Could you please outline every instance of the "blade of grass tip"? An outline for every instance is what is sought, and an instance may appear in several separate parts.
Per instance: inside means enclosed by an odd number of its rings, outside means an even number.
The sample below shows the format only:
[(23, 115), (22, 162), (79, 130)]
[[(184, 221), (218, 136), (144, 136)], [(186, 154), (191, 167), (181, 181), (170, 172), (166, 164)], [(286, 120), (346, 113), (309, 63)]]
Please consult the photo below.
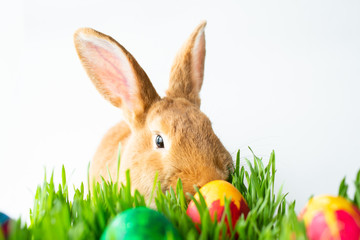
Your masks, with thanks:
[(164, 195), (162, 191), (160, 181), (157, 181), (156, 186), (156, 194), (157, 194), (155, 198), (155, 203), (156, 205), (158, 210), (161, 211), (163, 210), (164, 202)]
[(90, 195), (88, 195), (90, 199), (90, 202), (94, 205), (96, 204), (98, 196), (98, 192), (101, 191), (98, 189), (102, 188), (100, 186), (100, 182), (97, 182), (93, 181), (92, 184), (92, 188), (91, 193), (89, 188), (89, 194)]
[(55, 192), (54, 177), (54, 170), (52, 170), (52, 172), (49, 185), (48, 184), (49, 188), (50, 189), (46, 189), (48, 190), (50, 194), (49, 195), (50, 197), (53, 193), (54, 192)]
[(106, 185), (106, 181), (104, 177), (102, 176), (100, 176), (102, 185), (105, 186)]
[(243, 165), (240, 170), (239, 176), (241, 181), (244, 183), (245, 169), (245, 168)]
[(260, 172), (261, 172), (265, 175), (264, 171), (265, 173), (265, 168), (262, 160), (261, 160), (259, 161), (258, 162), (259, 168)]
[(178, 178), (178, 180), (176, 188), (178, 200), (178, 204), (179, 203), (182, 210), (185, 210), (186, 208), (186, 200), (184, 194), (182, 182), (180, 178)]
[(66, 181), (66, 174), (64, 165), (62, 165), (62, 185), (65, 189)]
[(258, 176), (259, 174), (260, 176), (260, 169), (258, 163), (259, 162), (255, 155), (253, 155), (254, 159), (253, 161), (254, 165), (254, 168)]
[(280, 204), (281, 201), (284, 201), (285, 197), (289, 194), (288, 193), (284, 194), (282, 193), (283, 187), (283, 185), (281, 185), (277, 193), (276, 198), (277, 198), (275, 202), (275, 206), (278, 206), (276, 205)]
[(199, 201), (195, 199), (196, 198), (189, 193), (187, 193), (188, 197), (193, 201), (198, 211), (200, 218), (201, 219), (202, 219), (202, 215), (204, 210), (203, 207)]
[(196, 186), (194, 186), (195, 189), (198, 194), (201, 206), (206, 209), (207, 209), (207, 205), (205, 199), (202, 194), (199, 190), (200, 189)]
[(252, 153), (254, 155), (255, 155), (253, 151), (249, 145), (248, 148)]
[(121, 159), (121, 141), (119, 144), (118, 150), (117, 165), (117, 175), (116, 182), (120, 181), (119, 180), (120, 163)]
[(355, 183), (355, 188), (354, 201), (360, 209), (360, 170), (359, 170), (356, 176)]
[(342, 197), (347, 198), (347, 194), (348, 186), (346, 183), (346, 177), (344, 177), (341, 182), (339, 187), (338, 194), (338, 195)]
[(246, 223), (244, 215), (242, 214), (238, 220), (235, 227), (235, 231), (233, 232), (238, 235), (238, 239), (247, 239), (246, 236), (246, 232), (245, 227), (246, 229)]
[[(145, 197), (143, 195), (142, 196), (140, 192), (136, 190), (137, 194), (136, 198), (137, 204), (136, 206), (146, 206)], [(135, 199), (135, 194), (134, 197)]]
[(275, 151), (273, 150), (270, 156), (269, 164), (271, 164), (271, 174), (272, 172), (271, 176), (272, 188), (272, 192), (274, 192), (275, 174), (276, 170), (275, 165)]
[[(245, 159), (247, 164), (250, 169), (251, 176), (253, 174), (257, 174), (257, 172), (254, 168), (251, 162), (247, 159)], [(249, 182), (250, 184), (249, 179), (246, 179), (248, 180), (248, 184)]]
[(358, 206), (356, 207), (360, 208), (360, 193), (359, 189), (360, 188), (356, 189), (354, 197), (354, 203)]
[(251, 183), (250, 180), (250, 176), (248, 172), (247, 171), (243, 172), (245, 173), (245, 178), (248, 186), (247, 189), (247, 196), (248, 194), (251, 190), (249, 189), (251, 188), (250, 183)]
[(109, 182), (112, 183), (113, 183), (112, 178), (110, 174), (109, 168), (107, 164), (106, 169), (107, 167), (107, 173), (109, 177)]
[(236, 165), (234, 166), (236, 166), (235, 170), (235, 174), (239, 174), (240, 166), (240, 150), (237, 151), (236, 161)]
[(170, 191), (169, 189), (170, 195), (170, 199), (172, 200), (176, 199), (176, 195), (174, 190), (172, 186), (170, 186)]
[(252, 185), (255, 189), (258, 197), (262, 196), (261, 188), (258, 181), (259, 180), (253, 173), (250, 177), (250, 180)]
[(356, 178), (355, 182), (360, 185), (360, 170), (358, 170), (356, 177)]
[[(259, 202), (262, 202), (262, 204), (260, 204), (260, 206), (258, 210), (259, 213), (262, 213), (264, 209), (267, 211), (268, 210), (270, 210), (268, 209), (272, 207), (269, 206), (269, 201), (270, 195), (268, 194), (267, 193), (263, 199), (263, 197), (259, 199)], [(265, 208), (267, 208), (266, 210)], [(265, 213), (264, 215), (266, 215)]]
[(130, 204), (131, 200), (131, 186), (130, 171), (128, 168), (126, 171), (126, 183), (125, 194), (126, 198)]
[(147, 206), (151, 206), (150, 205), (153, 199), (153, 197), (156, 187), (158, 176), (158, 172), (156, 172), (154, 180), (152, 189), (149, 200)]
[(81, 182), (80, 191), (82, 198), (83, 200), (84, 194), (84, 186), (83, 182)]
[(54, 185), (54, 171), (53, 169), (51, 175), (49, 185)]
[(262, 159), (256, 156), (252, 149), (249, 147), (248, 147), (252, 154), (253, 154), (254, 160), (261, 161)]

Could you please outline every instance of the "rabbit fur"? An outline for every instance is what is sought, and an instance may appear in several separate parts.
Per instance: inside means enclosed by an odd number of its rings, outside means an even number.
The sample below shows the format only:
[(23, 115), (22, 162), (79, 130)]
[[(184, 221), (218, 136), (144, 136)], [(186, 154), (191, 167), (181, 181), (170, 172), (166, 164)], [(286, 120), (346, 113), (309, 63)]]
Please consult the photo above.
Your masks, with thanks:
[(130, 169), (132, 189), (136, 189), (147, 197), (151, 194), (154, 178), (157, 172), (163, 191), (175, 186), (179, 177), (182, 181), (185, 192), (194, 193), (194, 185), (200, 187), (210, 181), (218, 179), (227, 179), (233, 168), (233, 162), (230, 155), (213, 131), (210, 121), (206, 115), (200, 111), (200, 103), (199, 92), (203, 83), (205, 52), (205, 38), (204, 29), (207, 22), (202, 22), (193, 32), (178, 53), (171, 69), (169, 87), (163, 99), (158, 95), (148, 77), (132, 55), (121, 45), (111, 37), (89, 28), (80, 28), (74, 35), (75, 46), (79, 57), (89, 77), (99, 92), (111, 103), (122, 110), (124, 119), (108, 131), (103, 138), (90, 165), (90, 179), (100, 182), (102, 177), (109, 181), (109, 172), (113, 181), (117, 176), (117, 160), (119, 143), (121, 144), (120, 181), (125, 182), (125, 170)]

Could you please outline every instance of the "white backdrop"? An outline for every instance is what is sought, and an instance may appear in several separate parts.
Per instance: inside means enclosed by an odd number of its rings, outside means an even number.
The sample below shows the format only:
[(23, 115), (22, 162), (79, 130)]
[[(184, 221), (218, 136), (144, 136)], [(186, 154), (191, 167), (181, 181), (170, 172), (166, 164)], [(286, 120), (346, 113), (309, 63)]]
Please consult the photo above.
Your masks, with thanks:
[(0, 113), (0, 210), (14, 217), (28, 218), (28, 210), (32, 205), (36, 186), (42, 182), (45, 168), (50, 172), (54, 169), (56, 179), (60, 179), (62, 163), (67, 168), (69, 184), (77, 186), (86, 179), (87, 166), (103, 133), (120, 119), (120, 112), (99, 95), (87, 77), (77, 57), (73, 44), (72, 35), (77, 28), (86, 26), (94, 28), (114, 37), (132, 53), (145, 70), (161, 95), (165, 93), (171, 63), (178, 49), (199, 22), (205, 18), (208, 22), (206, 30), (207, 50), (204, 85), (201, 94), (203, 111), (212, 119), (214, 130), (234, 157), (238, 148), (242, 151), (242, 157), (252, 157), (247, 145), (267, 161), (272, 149), (276, 151), (278, 187), (284, 183), (284, 191), (289, 192), (289, 200), (297, 199), (297, 211), (302, 208), (311, 194), (329, 193), (336, 194), (341, 178), (346, 176), (351, 182), (360, 166), (360, 93), (360, 1), (232, 1), (102, 1), (85, 0), (77, 1), (45, 1), (0, 1)]

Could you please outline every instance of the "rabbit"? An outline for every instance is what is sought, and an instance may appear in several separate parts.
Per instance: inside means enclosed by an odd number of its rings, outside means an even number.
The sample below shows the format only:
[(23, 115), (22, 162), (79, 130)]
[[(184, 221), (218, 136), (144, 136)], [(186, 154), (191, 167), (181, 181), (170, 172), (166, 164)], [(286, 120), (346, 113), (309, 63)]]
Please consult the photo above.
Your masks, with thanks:
[(132, 192), (136, 189), (148, 199), (151, 193), (156, 172), (163, 191), (174, 189), (179, 177), (182, 181), (184, 192), (195, 193), (194, 186), (200, 187), (212, 180), (226, 180), (234, 169), (232, 157), (215, 134), (210, 121), (206, 115), (200, 111), (200, 101), (199, 92), (203, 83), (205, 52), (205, 40), (204, 29), (207, 23), (203, 21), (193, 32), (178, 53), (171, 69), (169, 87), (165, 97), (161, 98), (157, 93), (144, 70), (140, 66), (133, 56), (121, 45), (111, 37), (90, 28), (82, 28), (76, 31), (74, 35), (75, 46), (81, 62), (91, 80), (102, 96), (115, 106), (122, 110), (124, 120), (111, 128), (104, 136), (90, 164), (90, 177), (91, 181), (101, 182), (101, 175), (105, 180), (116, 179), (117, 173), (119, 142), (121, 145), (121, 155), (119, 181), (125, 182), (125, 170), (130, 169)]

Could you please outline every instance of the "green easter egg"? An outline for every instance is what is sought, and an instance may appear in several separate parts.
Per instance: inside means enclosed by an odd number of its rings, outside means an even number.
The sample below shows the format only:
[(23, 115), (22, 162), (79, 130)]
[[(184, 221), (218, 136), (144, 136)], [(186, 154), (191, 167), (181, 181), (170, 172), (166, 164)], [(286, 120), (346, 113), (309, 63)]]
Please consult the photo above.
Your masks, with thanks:
[(167, 239), (180, 240), (181, 238), (178, 232), (167, 218), (158, 212), (154, 210), (144, 207), (140, 207), (136, 208), (130, 209), (118, 214), (107, 227), (101, 236), (101, 240), (126, 240), (133, 239), (131, 240), (150, 239)]

